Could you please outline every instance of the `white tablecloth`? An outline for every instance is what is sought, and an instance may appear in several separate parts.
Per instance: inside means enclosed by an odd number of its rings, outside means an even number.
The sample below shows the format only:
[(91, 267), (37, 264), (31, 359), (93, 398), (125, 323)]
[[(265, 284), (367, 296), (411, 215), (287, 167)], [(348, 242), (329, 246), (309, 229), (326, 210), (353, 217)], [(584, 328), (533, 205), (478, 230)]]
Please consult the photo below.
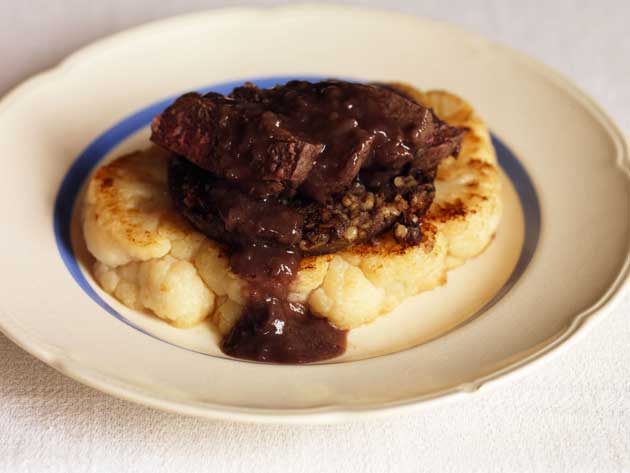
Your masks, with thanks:
[[(257, 426), (198, 420), (160, 412), (121, 401), (74, 382), (31, 357), (0, 334), (0, 472), (234, 471), (293, 472), (319, 471), (374, 472), (458, 471), (503, 472), (533, 471), (582, 472), (630, 471), (630, 292), (613, 311), (569, 349), (511, 381), (483, 390), (461, 401), (451, 402), (400, 417), (334, 426)], [(523, 50), (567, 74), (602, 103), (623, 128), (630, 134), (630, 2), (626, 0), (591, 1), (401, 0), (388, 5), (407, 12), (451, 21)], [(116, 30), (157, 18), (186, 11), (230, 4), (211, 0), (112, 1), (102, 2), (41, 0), (25, 2), (0, 2), (0, 94), (30, 74), (50, 66), (76, 48)], [(355, 2), (377, 6), (385, 1)]]

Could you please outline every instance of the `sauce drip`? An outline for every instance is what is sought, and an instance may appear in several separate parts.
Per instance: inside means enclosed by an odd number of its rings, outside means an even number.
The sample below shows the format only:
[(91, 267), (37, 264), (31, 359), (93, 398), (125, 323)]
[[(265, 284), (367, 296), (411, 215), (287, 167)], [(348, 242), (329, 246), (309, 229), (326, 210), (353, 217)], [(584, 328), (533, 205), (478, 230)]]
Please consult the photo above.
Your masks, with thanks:
[(255, 243), (236, 251), (231, 258), (231, 269), (249, 283), (249, 301), (244, 313), (230, 333), (223, 341), (222, 348), (225, 353), (235, 357), (260, 361), (270, 361), (284, 363), (304, 363), (323, 360), (337, 356), (343, 353), (346, 347), (346, 332), (335, 328), (325, 319), (313, 316), (303, 304), (288, 301), (288, 289), (291, 282), (296, 277), (301, 255), (297, 250), (273, 247), (266, 244)]

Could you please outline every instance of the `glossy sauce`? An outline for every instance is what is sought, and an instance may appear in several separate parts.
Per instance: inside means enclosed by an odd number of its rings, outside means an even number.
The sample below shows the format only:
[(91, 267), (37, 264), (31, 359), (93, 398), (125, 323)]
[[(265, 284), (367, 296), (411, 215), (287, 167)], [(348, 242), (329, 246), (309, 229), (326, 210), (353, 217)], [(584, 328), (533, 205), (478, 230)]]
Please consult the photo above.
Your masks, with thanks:
[(235, 357), (260, 361), (269, 361), (283, 363), (304, 363), (318, 361), (334, 357), (344, 353), (346, 346), (346, 331), (336, 329), (326, 319), (313, 316), (303, 304), (288, 301), (288, 288), (297, 273), (301, 256), (296, 250), (278, 248), (263, 244), (253, 244), (234, 253), (231, 258), (231, 268), (249, 283), (249, 301), (242, 316), (223, 342), (222, 348), (225, 353)]

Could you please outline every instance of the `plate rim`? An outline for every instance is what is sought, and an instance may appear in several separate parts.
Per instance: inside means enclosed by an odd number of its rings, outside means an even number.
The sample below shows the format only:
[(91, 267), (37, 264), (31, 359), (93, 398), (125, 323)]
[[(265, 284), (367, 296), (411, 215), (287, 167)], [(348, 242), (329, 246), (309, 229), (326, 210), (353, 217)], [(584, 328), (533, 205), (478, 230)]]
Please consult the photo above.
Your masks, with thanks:
[[(125, 383), (68, 359), (62, 361), (29, 337), (0, 309), (0, 331), (19, 347), (70, 378), (111, 395), (151, 407), (185, 415), (246, 422), (281, 423), (329, 423), (369, 417), (374, 418), (427, 407), (457, 399), (486, 387), (496, 386), (526, 372), (552, 357), (550, 355), (567, 349), (587, 332), (587, 328), (599, 321), (618, 303), (630, 280), (630, 238), (626, 246), (626, 257), (614, 280), (594, 304), (573, 316), (571, 323), (562, 330), (502, 368), (471, 381), (436, 392), (391, 402), (378, 401), (364, 405), (331, 404), (327, 406), (295, 409), (270, 409), (229, 406), (205, 402), (197, 403), (141, 388), (130, 383)], [(7, 111), (20, 96), (51, 79), (57, 78), (94, 53), (133, 35), (140, 35), (178, 23), (182, 25), (190, 21), (203, 21), (209, 17), (244, 14), (273, 15), (316, 9), (343, 14), (369, 12), (388, 16), (394, 19), (438, 26), (464, 33), (490, 47), (501, 49), (522, 65), (530, 68), (558, 86), (574, 100), (583, 105), (588, 112), (599, 121), (615, 143), (617, 157), (616, 166), (630, 186), (630, 146), (617, 124), (597, 102), (570, 79), (541, 62), (509, 46), (487, 39), (481, 35), (450, 23), (381, 8), (354, 6), (303, 4), (268, 7), (234, 7), (206, 10), (178, 15), (142, 24), (107, 36), (80, 48), (52, 67), (32, 76), (9, 90), (0, 100), (0, 116)]]

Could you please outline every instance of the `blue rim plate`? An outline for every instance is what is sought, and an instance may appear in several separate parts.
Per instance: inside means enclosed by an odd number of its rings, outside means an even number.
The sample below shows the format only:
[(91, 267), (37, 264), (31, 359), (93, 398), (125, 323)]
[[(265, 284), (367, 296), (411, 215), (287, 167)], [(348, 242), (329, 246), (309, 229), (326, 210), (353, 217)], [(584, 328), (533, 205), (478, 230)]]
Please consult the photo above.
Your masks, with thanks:
[[(5, 171), (0, 176), (0, 205), (6, 224), (1, 245), (3, 297), (0, 301), (0, 330), (24, 349), (69, 376), (108, 393), (154, 407), (184, 414), (256, 422), (329, 422), (390, 413), (464, 396), (525, 366), (531, 366), (582, 332), (618, 299), (630, 271), (630, 160), (627, 142), (615, 124), (595, 102), (564, 77), (524, 55), (447, 24), (379, 10), (325, 5), (303, 5), (271, 9), (232, 9), (193, 14), (149, 24), (104, 39), (71, 56), (59, 66), (26, 82), (0, 101), (0, 157)], [(239, 363), (167, 343), (96, 290), (73, 256), (68, 227), (79, 187), (96, 164), (122, 140), (145, 127), (152, 115), (165, 106), (175, 92), (194, 89), (201, 84), (220, 84), (211, 88), (225, 92), (238, 78), (259, 77), (274, 82), (290, 77), (357, 77), (378, 81), (405, 81), (424, 89), (444, 88), (466, 98), (491, 127), (501, 165), (521, 203), (504, 216), (523, 211), (525, 238), (514, 242), (516, 270), (479, 317), (430, 342), (392, 354), (354, 361), (304, 366), (286, 366)], [(443, 290), (442, 304), (460, 302), (464, 291), (454, 291), (456, 276)], [(494, 244), (473, 266), (500, 263)], [(120, 322), (120, 318), (145, 330), (151, 337)]]
[[(81, 269), (73, 248), (72, 235), (73, 215), (76, 215), (76, 206), (81, 204), (78, 200), (85, 182), (106, 155), (123, 141), (149, 125), (152, 119), (174, 101), (178, 95), (174, 95), (145, 107), (123, 119), (107, 130), (88, 145), (75, 160), (64, 177), (56, 197), (53, 218), (53, 226), (57, 247), (62, 260), (77, 284), (100, 306), (117, 319), (145, 334), (167, 343), (172, 343), (153, 334), (124, 316), (98, 294)], [(499, 301), (514, 285), (526, 269), (535, 252), (540, 232), (541, 218), (540, 207), (534, 186), (525, 169), (511, 150), (493, 134), (492, 139), (500, 166), (508, 176), (517, 192), (524, 216), (525, 233), (519, 256), (512, 273), (495, 295), (461, 324), (479, 317)], [(319, 81), (326, 77), (283, 76), (260, 79), (249, 78), (197, 89), (199, 93), (215, 92), (228, 95), (236, 86), (248, 81), (262, 88), (267, 88), (293, 80)], [(457, 327), (454, 327), (440, 335), (445, 335)]]

